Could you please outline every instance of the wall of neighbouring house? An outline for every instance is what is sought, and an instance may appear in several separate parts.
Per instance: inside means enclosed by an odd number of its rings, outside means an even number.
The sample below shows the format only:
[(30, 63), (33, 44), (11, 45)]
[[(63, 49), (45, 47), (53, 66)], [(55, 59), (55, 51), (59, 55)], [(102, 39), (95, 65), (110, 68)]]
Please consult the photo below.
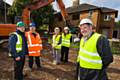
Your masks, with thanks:
[[(61, 27), (63, 30), (64, 25), (65, 27), (65, 22), (63, 21), (62, 16), (56, 15), (55, 15), (54, 19), (54, 23), (52, 25), (53, 30), (55, 27)], [(76, 13), (72, 14), (69, 14), (69, 17), (71, 25), (74, 25), (71, 27), (77, 27), (79, 23), (79, 17), (78, 15), (78, 19), (74, 20), (73, 19), (73, 15)]]
[[(100, 22), (100, 28), (101, 28), (100, 32), (106, 35), (107, 35), (108, 38), (112, 38), (113, 34), (113, 28), (115, 24), (115, 13), (102, 13), (101, 16), (101, 22), (100, 20), (101, 24)], [(104, 16), (107, 15), (111, 15), (111, 19), (106, 21), (105, 19), (104, 21)]]
[(100, 18), (99, 20), (100, 12), (99, 10), (93, 10), (93, 15), (92, 13), (91, 17), (89, 17), (89, 12), (87, 11), (81, 12), (80, 16), (80, 20), (84, 18), (88, 18), (87, 17), (92, 18), (90, 19), (92, 20), (97, 32), (98, 32), (99, 28), (99, 22)]

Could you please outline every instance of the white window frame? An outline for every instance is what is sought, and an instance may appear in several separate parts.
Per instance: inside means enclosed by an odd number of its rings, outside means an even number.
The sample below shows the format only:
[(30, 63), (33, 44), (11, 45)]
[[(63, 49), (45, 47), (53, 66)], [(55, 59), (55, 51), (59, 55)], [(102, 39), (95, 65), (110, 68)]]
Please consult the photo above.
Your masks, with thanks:
[(111, 19), (111, 15), (104, 15), (104, 21), (110, 21)]

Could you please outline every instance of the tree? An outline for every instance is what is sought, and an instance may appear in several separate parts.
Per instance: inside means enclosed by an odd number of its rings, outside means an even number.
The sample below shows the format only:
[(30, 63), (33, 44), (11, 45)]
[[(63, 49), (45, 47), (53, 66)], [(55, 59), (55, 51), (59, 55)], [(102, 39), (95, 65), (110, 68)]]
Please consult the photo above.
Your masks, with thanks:
[(119, 20), (115, 22), (115, 27), (113, 28), (117, 29), (120, 29), (120, 20)]
[[(31, 11), (31, 15), (32, 19), (31, 20), (35, 22), (37, 25), (38, 26), (45, 24), (50, 24), (50, 19), (52, 18), (53, 14), (53, 10), (51, 5), (48, 5), (44, 7), (37, 10)], [(13, 4), (9, 9), (8, 14), (10, 15), (17, 16), (21, 16), (22, 14), (22, 12), (26, 5), (27, 5), (31, 4), (33, 0), (14, 0)]]
[(25, 5), (30, 3), (32, 0), (14, 0), (13, 5), (9, 8), (8, 13), (9, 15), (13, 15), (20, 16), (22, 13), (23, 9)]
[(116, 23), (120, 25), (120, 21), (119, 19)]

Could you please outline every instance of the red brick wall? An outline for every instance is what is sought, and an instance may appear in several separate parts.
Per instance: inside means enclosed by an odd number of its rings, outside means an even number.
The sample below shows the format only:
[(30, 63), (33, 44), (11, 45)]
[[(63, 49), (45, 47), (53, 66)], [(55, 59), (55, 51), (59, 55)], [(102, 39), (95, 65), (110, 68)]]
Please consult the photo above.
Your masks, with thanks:
[[(115, 13), (114, 12), (112, 13), (106, 13), (112, 15), (112, 19), (109, 21), (104, 21), (104, 17), (105, 13), (101, 13), (99, 9), (98, 10), (94, 10), (92, 16), (91, 15), (91, 20), (92, 20), (94, 25), (97, 32), (102, 33), (102, 29), (103, 30), (107, 28), (109, 32), (108, 31), (108, 35), (109, 33), (108, 38), (112, 38), (113, 29), (115, 22)], [(69, 14), (69, 18), (70, 18), (72, 26), (73, 25), (78, 26), (79, 23), (81, 19), (86, 18), (89, 16), (89, 12), (87, 11), (83, 11), (85, 12), (80, 12), (80, 15), (78, 20), (72, 20), (72, 15), (74, 14)], [(59, 27), (63, 28), (65, 26), (63, 21), (59, 21), (56, 15), (55, 20), (55, 21), (53, 25), (51, 26), (54, 27)]]

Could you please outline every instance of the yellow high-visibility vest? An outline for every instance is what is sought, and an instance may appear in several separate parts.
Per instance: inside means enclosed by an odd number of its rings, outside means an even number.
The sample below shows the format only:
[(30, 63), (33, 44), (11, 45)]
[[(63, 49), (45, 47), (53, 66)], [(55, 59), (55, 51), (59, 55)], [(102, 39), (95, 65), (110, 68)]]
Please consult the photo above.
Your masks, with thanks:
[(70, 47), (70, 42), (71, 34), (66, 34), (66, 37), (63, 33), (62, 36), (62, 46), (69, 47)]
[(56, 38), (54, 34), (53, 36), (53, 40), (52, 38), (53, 42), (52, 46), (56, 49), (61, 49), (61, 44), (58, 45), (61, 35), (57, 35)]
[(18, 54), (21, 50), (22, 52), (22, 39), (21, 35), (17, 34), (19, 33), (14, 32), (10, 34), (15, 34), (17, 36), (16, 49), (16, 50)]
[(78, 63), (79, 61), (80, 67), (91, 69), (101, 69), (102, 67), (102, 61), (100, 56), (97, 50), (97, 46), (96, 48), (97, 44), (97, 42), (99, 38), (101, 35), (97, 33), (94, 33), (84, 44), (84, 39), (82, 38), (80, 42), (80, 48), (77, 60)]

